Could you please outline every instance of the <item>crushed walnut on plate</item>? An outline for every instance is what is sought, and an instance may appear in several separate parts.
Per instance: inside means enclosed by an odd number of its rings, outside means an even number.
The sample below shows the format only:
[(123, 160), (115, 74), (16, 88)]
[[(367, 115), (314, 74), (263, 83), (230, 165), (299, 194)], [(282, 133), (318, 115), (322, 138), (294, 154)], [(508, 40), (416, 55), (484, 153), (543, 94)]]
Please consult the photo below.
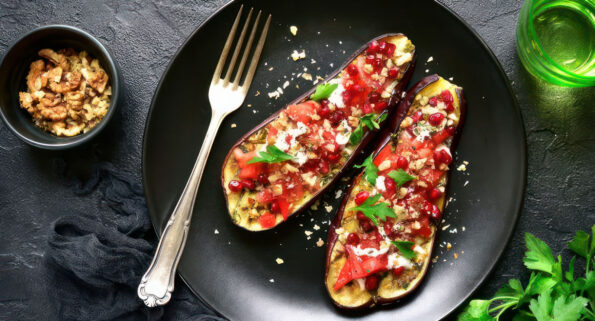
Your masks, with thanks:
[(74, 136), (87, 132), (99, 123), (107, 113), (111, 99), (111, 88), (107, 74), (96, 59), (92, 59), (85, 51), (77, 52), (70, 48), (57, 51), (50, 49), (42, 49), (38, 53), (42, 58), (31, 63), (29, 73), (27, 77), (27, 92), (19, 92), (21, 106), (32, 115), (35, 125), (58, 136)]

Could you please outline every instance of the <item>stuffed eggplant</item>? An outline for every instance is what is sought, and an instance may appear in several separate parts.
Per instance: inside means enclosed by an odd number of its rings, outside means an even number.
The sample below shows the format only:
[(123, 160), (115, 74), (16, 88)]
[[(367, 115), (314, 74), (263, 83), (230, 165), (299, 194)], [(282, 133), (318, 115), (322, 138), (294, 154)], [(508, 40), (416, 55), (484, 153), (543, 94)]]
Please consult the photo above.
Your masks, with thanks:
[(465, 110), (465, 103), (461, 89), (435, 74), (425, 78), (414, 86), (400, 103), (398, 108), (407, 111), (403, 119), (393, 123), (383, 132), (376, 151), (360, 165), (365, 168), (355, 179), (330, 227), (327, 245), (325, 283), (331, 298), (337, 306), (348, 309), (361, 308), (394, 301), (408, 294), (416, 288), (427, 271), (438, 226), (441, 220), (444, 207), (449, 167), (452, 161), (451, 149), (460, 130)]
[(283, 222), (290, 216), (309, 206), (351, 165), (356, 154), (369, 142), (381, 127), (395, 117), (394, 108), (402, 96), (412, 73), (415, 57), (415, 47), (404, 34), (391, 34), (376, 38), (356, 52), (345, 64), (332, 74), (321, 84), (303, 95), (250, 131), (233, 146), (225, 159), (222, 170), (222, 184), (230, 216), (235, 224), (251, 231), (259, 231), (269, 229)]

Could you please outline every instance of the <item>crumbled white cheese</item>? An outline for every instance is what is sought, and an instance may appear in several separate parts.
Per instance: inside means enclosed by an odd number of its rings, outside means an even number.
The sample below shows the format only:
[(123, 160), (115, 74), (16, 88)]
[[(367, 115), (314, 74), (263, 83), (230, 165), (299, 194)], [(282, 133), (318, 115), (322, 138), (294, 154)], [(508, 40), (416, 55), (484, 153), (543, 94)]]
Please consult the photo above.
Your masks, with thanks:
[(337, 84), (338, 86), (331, 94), (328, 99), (330, 103), (334, 104), (336, 107), (340, 108), (344, 108), (345, 106), (342, 94), (343, 93), (345, 89), (342, 85), (340, 79), (334, 79), (329, 82), (329, 84)]
[(401, 266), (405, 268), (410, 269), (413, 267), (412, 262), (404, 257), (400, 256), (396, 253), (394, 253), (388, 256), (388, 262), (387, 269), (392, 269), (397, 267), (401, 267)]
[(383, 176), (378, 176), (376, 180), (376, 189), (383, 192), (386, 191), (385, 182), (385, 177)]
[(364, 256), (364, 255), (372, 257), (376, 257), (381, 255), (387, 252), (389, 248), (387, 247), (386, 247), (379, 249), (372, 248), (368, 248), (362, 249), (359, 244), (357, 247), (352, 247), (354, 253), (358, 256)]
[(423, 248), (418, 245), (415, 245), (413, 249), (413, 251), (414, 251), (422, 255), (425, 255), (426, 253), (426, 252)]

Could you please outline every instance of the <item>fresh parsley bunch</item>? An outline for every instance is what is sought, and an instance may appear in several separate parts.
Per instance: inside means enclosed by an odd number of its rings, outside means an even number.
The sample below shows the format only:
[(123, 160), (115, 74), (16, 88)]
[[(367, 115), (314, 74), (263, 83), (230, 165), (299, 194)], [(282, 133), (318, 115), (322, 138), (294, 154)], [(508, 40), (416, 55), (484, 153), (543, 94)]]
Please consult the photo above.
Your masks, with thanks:
[(586, 261), (585, 276), (576, 278), (574, 274), (574, 265), (576, 256), (571, 259), (567, 271), (563, 272), (561, 256), (554, 257), (549, 246), (531, 234), (526, 232), (525, 241), (528, 250), (523, 260), (526, 267), (533, 271), (525, 289), (518, 279), (512, 279), (489, 300), (472, 300), (462, 313), (458, 317), (458, 321), (482, 320), (480, 321), (498, 320), (505, 311), (511, 308), (518, 311), (512, 320), (517, 321), (529, 320), (550, 321), (595, 320), (595, 271), (593, 267), (595, 260), (595, 224), (591, 228), (592, 236), (583, 231), (578, 231), (567, 247)]

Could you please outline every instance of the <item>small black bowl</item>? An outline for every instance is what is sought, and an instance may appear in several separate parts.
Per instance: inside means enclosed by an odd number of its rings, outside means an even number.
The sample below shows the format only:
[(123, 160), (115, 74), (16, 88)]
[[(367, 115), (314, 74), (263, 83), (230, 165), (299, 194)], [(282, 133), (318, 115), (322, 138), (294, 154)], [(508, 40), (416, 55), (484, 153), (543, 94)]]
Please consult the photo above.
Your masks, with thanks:
[[(86, 32), (72, 26), (60, 25), (51, 25), (38, 28), (26, 34), (12, 45), (0, 62), (0, 115), (9, 129), (17, 136), (30, 145), (44, 149), (59, 150), (77, 146), (90, 140), (100, 132), (114, 114), (119, 95), (120, 85), (118, 68), (116, 63), (106, 48), (95, 38)], [(35, 126), (30, 114), (20, 106), (18, 95), (20, 91), (26, 91), (26, 77), (29, 71), (29, 67), (32, 62), (39, 59), (38, 51), (45, 48), (50, 48), (56, 50), (67, 48), (72, 48), (78, 51), (87, 51), (91, 57), (97, 58), (109, 77), (109, 83), (112, 88), (111, 102), (107, 113), (100, 123), (86, 133), (71, 137), (62, 137), (56, 136)]]

